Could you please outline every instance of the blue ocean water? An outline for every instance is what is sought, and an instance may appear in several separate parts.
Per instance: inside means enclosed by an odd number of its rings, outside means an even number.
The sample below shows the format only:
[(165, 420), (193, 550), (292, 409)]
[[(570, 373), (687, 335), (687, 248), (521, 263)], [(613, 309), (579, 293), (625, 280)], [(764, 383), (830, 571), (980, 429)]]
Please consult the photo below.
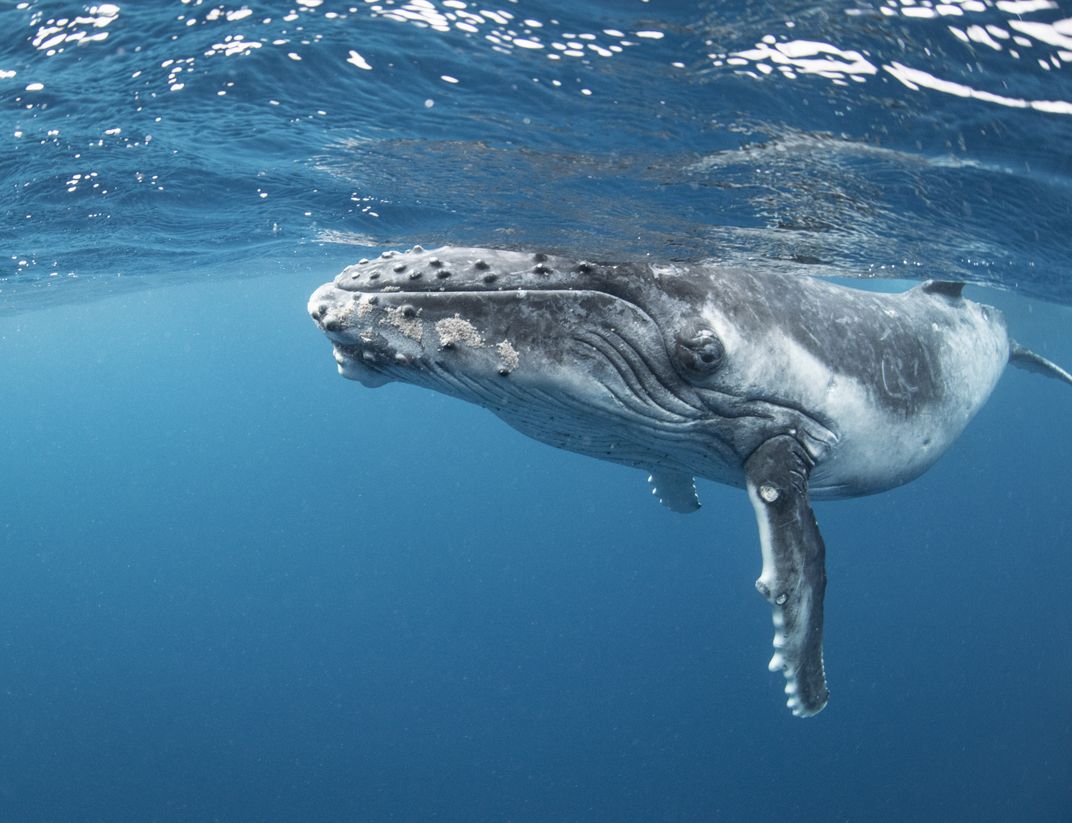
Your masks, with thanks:
[(0, 4), (0, 469), (0, 821), (643, 821), (1072, 820), (1072, 752), (1069, 479), (1072, 391), (1034, 375), (1010, 371), (957, 445), (925, 477), (881, 496), (816, 506), (828, 549), (826, 656), (832, 703), (819, 717), (801, 722), (784, 710), (781, 676), (769, 673), (770, 611), (752, 587), (760, 562), (752, 512), (741, 492), (701, 482), (702, 511), (686, 518), (660, 509), (637, 472), (548, 449), (515, 433), (480, 409), (401, 385), (370, 391), (337, 378), (328, 345), (304, 312), (308, 293), (354, 259), (415, 242), (537, 247), (596, 259), (729, 259), (761, 267), (845, 277), (968, 280), (973, 297), (1002, 307), (1015, 338), (1067, 366), (1072, 363), (1072, 78), (1072, 9), (1050, 0), (755, 3), (576, 0), (214, 3), (168, 0), (89, 4), (47, 0)]

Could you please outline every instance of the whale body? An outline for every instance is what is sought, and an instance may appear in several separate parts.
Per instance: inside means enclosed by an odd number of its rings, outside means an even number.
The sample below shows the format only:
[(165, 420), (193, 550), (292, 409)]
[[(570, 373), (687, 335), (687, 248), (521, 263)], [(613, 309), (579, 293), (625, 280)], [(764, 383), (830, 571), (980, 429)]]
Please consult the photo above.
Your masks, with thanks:
[(1071, 383), (1068, 372), (1010, 340), (1000, 311), (962, 297), (962, 284), (930, 280), (896, 295), (858, 290), (815, 278), (704, 263), (598, 263), (539, 253), (451, 246), (427, 251), (419, 247), (351, 265), (312, 295), (308, 306), (311, 317), (332, 342), (340, 374), (371, 387), (402, 380), (482, 405), (525, 434), (553, 446), (645, 470), (657, 498), (675, 512), (697, 510), (695, 476), (745, 488), (757, 519), (763, 564), (756, 587), (771, 604), (775, 629), (770, 669), (784, 673), (788, 707), (799, 717), (817, 714), (828, 702), (822, 647), (825, 548), (809, 499), (853, 497), (887, 490), (917, 477), (939, 458), (983, 405), (1008, 362)]

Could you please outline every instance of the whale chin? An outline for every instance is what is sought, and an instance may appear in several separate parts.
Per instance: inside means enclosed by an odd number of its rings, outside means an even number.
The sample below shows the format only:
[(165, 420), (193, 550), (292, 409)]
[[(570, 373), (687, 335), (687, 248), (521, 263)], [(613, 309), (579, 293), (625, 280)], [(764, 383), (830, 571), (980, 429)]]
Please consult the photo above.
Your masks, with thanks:
[(375, 367), (363, 362), (359, 351), (347, 351), (346, 347), (335, 345), (334, 350), (334, 358), (338, 366), (338, 372), (344, 378), (358, 382), (368, 388), (377, 388), (392, 382), (393, 378), (379, 371)]

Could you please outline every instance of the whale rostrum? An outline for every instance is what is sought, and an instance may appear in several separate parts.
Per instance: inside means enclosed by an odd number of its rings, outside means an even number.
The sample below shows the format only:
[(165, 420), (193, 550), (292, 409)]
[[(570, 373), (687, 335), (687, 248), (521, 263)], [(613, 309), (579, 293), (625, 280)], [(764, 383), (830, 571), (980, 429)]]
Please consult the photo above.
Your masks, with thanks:
[(521, 432), (550, 445), (641, 469), (648, 474), (654, 496), (675, 512), (697, 510), (695, 476), (745, 488), (756, 515), (763, 565), (756, 587), (772, 607), (775, 632), (771, 670), (784, 673), (788, 707), (798, 716), (815, 715), (828, 703), (822, 646), (825, 547), (809, 501), (863, 495), (895, 487), (923, 473), (947, 449), (987, 399), (1007, 362), (1072, 384), (1069, 373), (1009, 339), (1001, 312), (963, 297), (960, 283), (930, 281), (896, 294), (859, 290), (808, 277), (706, 263), (597, 263), (544, 254), (483, 248), (413, 248), (353, 264), (311, 296), (309, 314), (332, 342), (340, 374), (372, 387), (395, 381), (423, 386), (485, 407)]

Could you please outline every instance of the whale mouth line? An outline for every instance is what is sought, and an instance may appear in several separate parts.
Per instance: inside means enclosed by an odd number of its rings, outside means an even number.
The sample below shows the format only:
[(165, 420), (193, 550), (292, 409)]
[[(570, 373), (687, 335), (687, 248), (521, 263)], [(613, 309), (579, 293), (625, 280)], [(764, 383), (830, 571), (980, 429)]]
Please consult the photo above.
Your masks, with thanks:
[(361, 288), (350, 288), (337, 284), (335, 288), (356, 296), (373, 296), (392, 299), (411, 297), (433, 297), (440, 296), (444, 298), (463, 297), (485, 298), (498, 296), (507, 297), (522, 297), (528, 293), (544, 295), (555, 294), (571, 294), (580, 297), (593, 294), (615, 299), (622, 300), (621, 296), (598, 288), (549, 285), (545, 286), (497, 286), (493, 284), (485, 288), (474, 287), (478, 284), (465, 284), (463, 288), (432, 287), (425, 289), (402, 288), (391, 285), (386, 285), (380, 288), (370, 287), (366, 284)]
[(424, 290), (414, 289), (403, 289), (389, 285), (379, 290), (369, 288), (357, 289), (351, 289), (339, 288), (349, 293), (357, 295), (402, 296), (409, 295), (440, 295), (444, 296), (463, 295), (475, 295), (486, 296), (499, 294), (506, 295), (528, 292), (537, 292), (542, 294), (559, 292), (581, 294), (588, 292), (603, 294), (607, 293), (594, 289), (561, 287), (535, 288), (527, 286), (489, 288), (485, 289), (472, 288), (454, 289), (436, 288)]

